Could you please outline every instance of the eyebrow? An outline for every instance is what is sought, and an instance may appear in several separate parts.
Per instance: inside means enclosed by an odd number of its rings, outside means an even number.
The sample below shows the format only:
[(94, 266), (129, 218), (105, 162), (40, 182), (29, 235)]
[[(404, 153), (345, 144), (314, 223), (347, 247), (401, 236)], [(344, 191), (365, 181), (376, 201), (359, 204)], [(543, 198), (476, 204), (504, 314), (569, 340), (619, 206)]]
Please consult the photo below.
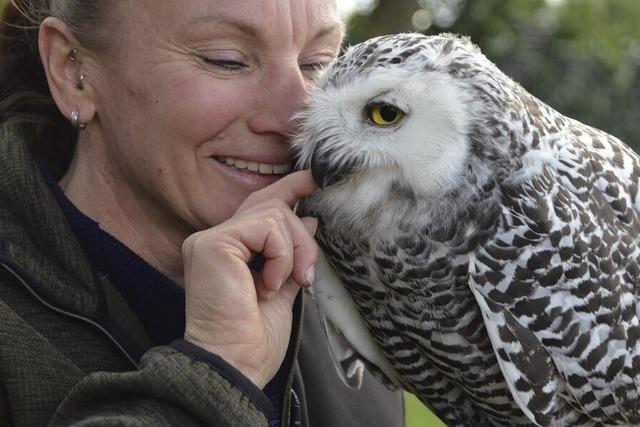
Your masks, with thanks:
[[(238, 31), (254, 38), (258, 38), (259, 31), (256, 27), (234, 18), (225, 15), (215, 14), (203, 15), (197, 17), (190, 21), (189, 25), (198, 25), (215, 23), (235, 28)], [(334, 22), (327, 23), (313, 36), (312, 40), (320, 39), (337, 31), (342, 32), (344, 26), (341, 21), (336, 21)]]
[(254, 27), (246, 23), (230, 17), (223, 15), (215, 14), (210, 15), (202, 15), (197, 17), (190, 21), (189, 25), (194, 25), (211, 24), (212, 22), (217, 24), (229, 26), (234, 28), (240, 32), (255, 38), (259, 37), (258, 36), (258, 30)]

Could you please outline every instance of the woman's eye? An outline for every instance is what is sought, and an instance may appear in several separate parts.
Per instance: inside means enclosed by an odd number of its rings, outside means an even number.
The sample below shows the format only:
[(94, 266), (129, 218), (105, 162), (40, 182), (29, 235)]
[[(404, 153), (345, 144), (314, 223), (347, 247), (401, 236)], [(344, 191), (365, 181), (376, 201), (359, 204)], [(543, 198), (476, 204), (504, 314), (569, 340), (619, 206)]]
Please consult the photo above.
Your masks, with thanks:
[(405, 113), (401, 110), (393, 105), (386, 103), (382, 103), (378, 102), (369, 104), (366, 109), (366, 114), (369, 120), (374, 124), (378, 126), (389, 126), (395, 124), (404, 117)]
[(226, 71), (238, 71), (243, 69), (247, 67), (246, 64), (238, 61), (217, 59), (202, 57), (202, 58), (206, 63)]
[(300, 65), (300, 67), (303, 71), (307, 71), (316, 72), (328, 65), (328, 63), (322, 62), (318, 62), (316, 63), (312, 63), (304, 64)]
[(312, 63), (302, 64), (300, 66), (301, 71), (306, 74), (311, 76), (314, 79), (319, 77), (321, 71), (329, 66), (332, 62), (325, 61), (323, 62), (316, 62)]

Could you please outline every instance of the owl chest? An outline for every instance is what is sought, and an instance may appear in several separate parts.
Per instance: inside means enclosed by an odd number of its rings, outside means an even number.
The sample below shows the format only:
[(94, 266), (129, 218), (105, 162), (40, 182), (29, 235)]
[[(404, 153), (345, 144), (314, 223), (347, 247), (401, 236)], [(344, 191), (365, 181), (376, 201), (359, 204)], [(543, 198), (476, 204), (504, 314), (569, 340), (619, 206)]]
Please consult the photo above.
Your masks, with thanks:
[(369, 271), (368, 275), (352, 279), (346, 284), (374, 335), (383, 340), (390, 336), (391, 329), (398, 339), (427, 351), (437, 348), (447, 348), (450, 353), (469, 356), (469, 361), (473, 361), (479, 346), (486, 347), (489, 343), (481, 313), (467, 282), (467, 263), (465, 258), (449, 254), (448, 256), (419, 260), (415, 258), (409, 263), (406, 258), (396, 258), (368, 257), (359, 262)]
[(468, 255), (454, 253), (443, 245), (437, 245), (427, 239), (407, 236), (404, 240), (388, 241), (351, 241), (347, 244), (340, 245), (340, 250), (335, 246), (328, 253), (331, 262), (356, 303), (373, 334), (382, 342), (393, 333), (399, 339), (426, 349), (454, 343), (452, 351), (469, 355), (476, 352), (478, 345), (484, 346), (488, 341), (480, 310), (468, 286)]

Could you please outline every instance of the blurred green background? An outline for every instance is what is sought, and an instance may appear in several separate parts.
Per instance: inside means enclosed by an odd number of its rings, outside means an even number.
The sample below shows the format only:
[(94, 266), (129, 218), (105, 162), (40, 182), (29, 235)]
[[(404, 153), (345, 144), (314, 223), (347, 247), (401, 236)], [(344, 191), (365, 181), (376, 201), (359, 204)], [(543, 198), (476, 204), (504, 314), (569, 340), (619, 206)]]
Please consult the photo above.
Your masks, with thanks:
[[(337, 0), (342, 10), (350, 10), (347, 17), (348, 33), (347, 44), (353, 44), (374, 36), (398, 32), (417, 31), (432, 34), (445, 31), (468, 35), (491, 60), (533, 94), (564, 114), (606, 131), (620, 138), (637, 151), (640, 147), (640, 16), (640, 0)], [(407, 427), (435, 427), (444, 425), (414, 397), (407, 394)]]
[[(337, 0), (344, 10), (349, 10), (347, 18), (348, 30), (347, 44), (353, 44), (378, 35), (410, 31), (418, 31), (427, 34), (450, 32), (468, 35), (497, 66), (521, 84), (530, 92), (564, 114), (617, 136), (638, 152), (640, 145), (640, 0), (349, 0)], [(407, 395), (407, 427), (444, 426), (415, 397)]]

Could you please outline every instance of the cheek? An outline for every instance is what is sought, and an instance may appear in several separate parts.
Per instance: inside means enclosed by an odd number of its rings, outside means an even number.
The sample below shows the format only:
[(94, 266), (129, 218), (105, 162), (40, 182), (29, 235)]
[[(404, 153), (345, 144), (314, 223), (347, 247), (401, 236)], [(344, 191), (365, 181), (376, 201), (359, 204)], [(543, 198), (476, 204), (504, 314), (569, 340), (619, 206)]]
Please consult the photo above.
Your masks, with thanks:
[(216, 136), (232, 123), (242, 119), (250, 108), (248, 96), (252, 91), (247, 84), (237, 81), (216, 80), (210, 77), (183, 79), (178, 83), (167, 88), (164, 94), (159, 94), (154, 102), (157, 106), (159, 115), (165, 126), (171, 126), (179, 136), (197, 142), (207, 141)]
[[(112, 107), (127, 105), (119, 110), (112, 126), (118, 129), (118, 149), (112, 155), (117, 157), (116, 163), (121, 165), (120, 172), (129, 186), (139, 188), (167, 210), (172, 211), (195, 229), (200, 229), (214, 225), (230, 217), (246, 196), (229, 188), (221, 179), (210, 172), (205, 157), (214, 150), (210, 146), (230, 143), (240, 138), (234, 123), (242, 122), (252, 107), (251, 94), (255, 92), (248, 83), (237, 80), (221, 80), (206, 76), (183, 73), (179, 78), (169, 79), (144, 86), (144, 91), (127, 95), (126, 102), (115, 103)], [(130, 127), (117, 126), (119, 120)]]

